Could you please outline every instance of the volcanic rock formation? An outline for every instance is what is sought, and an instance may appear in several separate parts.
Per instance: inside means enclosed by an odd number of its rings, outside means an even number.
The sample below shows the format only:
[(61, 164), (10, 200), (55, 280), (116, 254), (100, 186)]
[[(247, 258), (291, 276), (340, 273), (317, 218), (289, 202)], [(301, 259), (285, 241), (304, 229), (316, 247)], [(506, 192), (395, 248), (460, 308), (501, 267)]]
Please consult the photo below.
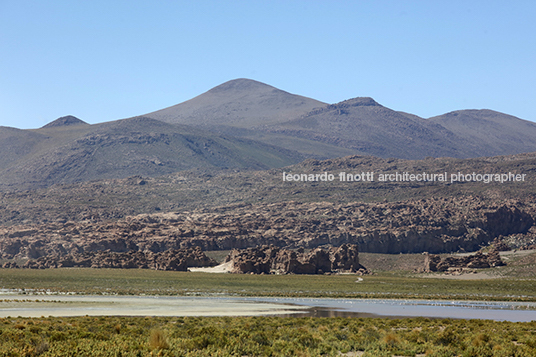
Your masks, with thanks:
[[(137, 251), (132, 251), (120, 253), (111, 251), (87, 252), (82, 254), (72, 253), (61, 255), (55, 254), (42, 256), (36, 259), (29, 259), (21, 268), (37, 269), (71, 267), (112, 268), (119, 268), (126, 269), (135, 268), (174, 271), (187, 271), (188, 267), (204, 267), (218, 265), (214, 260), (206, 256), (199, 246), (195, 248), (189, 248), (173, 250), (173, 249), (158, 253)], [(3, 265), (3, 268), (20, 268), (15, 262), (8, 262)]]
[(444, 272), (449, 270), (449, 268), (487, 268), (506, 265), (502, 260), (497, 249), (493, 249), (489, 251), (489, 253), (485, 254), (480, 251), (475, 254), (471, 255), (458, 257), (450, 256), (443, 259), (438, 255), (433, 255), (426, 253), (424, 267), (424, 272), (433, 272), (437, 271)]
[(296, 250), (281, 249), (272, 245), (240, 250), (233, 249), (226, 259), (226, 262), (232, 262), (232, 267), (231, 272), (236, 273), (242, 273), (265, 274), (273, 273), (282, 274), (319, 274), (339, 272), (350, 272), (364, 274), (369, 272), (359, 262), (357, 245), (349, 244), (344, 244), (339, 247), (326, 249), (317, 248), (306, 254), (303, 248)]

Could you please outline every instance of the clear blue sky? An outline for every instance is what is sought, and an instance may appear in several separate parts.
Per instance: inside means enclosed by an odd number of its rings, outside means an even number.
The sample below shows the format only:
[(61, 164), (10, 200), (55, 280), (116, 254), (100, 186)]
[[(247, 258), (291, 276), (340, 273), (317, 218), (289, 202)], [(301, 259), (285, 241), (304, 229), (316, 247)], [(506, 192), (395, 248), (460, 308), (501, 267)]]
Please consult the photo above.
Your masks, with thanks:
[(22, 128), (37, 128), (61, 116), (72, 114), (91, 124), (143, 114), (188, 100), (228, 80), (244, 77), (257, 80), (287, 91), (332, 103), (359, 96), (369, 96), (387, 107), (429, 117), (454, 110), (490, 108), (536, 122), (536, 1), (372, 1), (254, 1), (141, 1), (131, 0), (53, 1), (0, 0), (0, 125)]

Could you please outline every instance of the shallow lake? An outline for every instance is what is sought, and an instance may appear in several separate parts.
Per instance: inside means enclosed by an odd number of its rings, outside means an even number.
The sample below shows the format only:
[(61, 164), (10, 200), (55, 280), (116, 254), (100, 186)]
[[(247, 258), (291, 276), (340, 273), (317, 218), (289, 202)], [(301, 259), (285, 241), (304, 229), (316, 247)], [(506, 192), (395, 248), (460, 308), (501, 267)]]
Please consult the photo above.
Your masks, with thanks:
[(206, 297), (133, 296), (71, 295), (28, 295), (4, 293), (0, 295), (0, 317), (83, 316), (250, 316), (262, 315), (340, 317), (414, 317), (503, 320), (512, 321), (529, 321), (536, 320), (536, 303), (465, 301), (415, 300), (379, 299), (339, 299), (317, 298), (274, 298)]
[[(470, 319), (484, 319), (512, 321), (516, 322), (536, 320), (536, 303), (504, 302), (466, 301), (422, 300), (378, 299), (350, 299), (300, 298), (288, 299), (274, 298), (266, 301), (277, 303), (290, 303), (309, 308), (304, 316), (333, 317), (386, 317), (393, 318), (416, 317), (441, 318)], [(263, 298), (256, 298), (256, 301), (263, 301)]]

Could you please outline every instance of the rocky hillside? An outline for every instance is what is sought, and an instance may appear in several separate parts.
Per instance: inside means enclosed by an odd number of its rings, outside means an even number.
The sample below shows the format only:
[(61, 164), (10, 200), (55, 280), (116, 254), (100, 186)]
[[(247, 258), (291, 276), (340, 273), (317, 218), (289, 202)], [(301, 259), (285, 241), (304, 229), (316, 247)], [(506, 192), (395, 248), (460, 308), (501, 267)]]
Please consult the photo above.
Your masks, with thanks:
[(71, 115), (61, 117), (43, 126), (43, 128), (63, 127), (72, 126), (90, 125), (85, 122)]
[(475, 251), (498, 237), (513, 235), (524, 235), (529, 239), (535, 239), (534, 218), (529, 212), (535, 208), (519, 201), (512, 200), (499, 205), (487, 203), (475, 197), (460, 198), (432, 198), (393, 203), (360, 203), (338, 204), (326, 202), (311, 203), (285, 202), (274, 204), (244, 205), (222, 209), (210, 213), (194, 212), (148, 214), (128, 217), (112, 222), (97, 223), (88, 221), (13, 226), (0, 228), (0, 257), (4, 259), (38, 258), (42, 256), (74, 254), (110, 250), (114, 252), (143, 251), (161, 252), (171, 249), (200, 247), (204, 250), (224, 250), (253, 247), (269, 244), (279, 247), (296, 248), (314, 248), (325, 245), (338, 246), (347, 243), (358, 244), (360, 251), (383, 253), (410, 253), (427, 252), (436, 253), (456, 251)]
[(428, 121), (442, 126), (458, 137), (469, 142), (473, 143), (479, 147), (479, 156), (492, 156), (519, 153), (521, 148), (526, 152), (536, 151), (536, 142), (535, 138), (536, 128), (536, 123), (520, 119), (516, 117), (502, 113), (490, 110), (458, 110), (428, 119)]
[(269, 133), (295, 137), (351, 149), (359, 155), (371, 155), (385, 158), (390, 157), (410, 159), (422, 159), (426, 157), (450, 157), (465, 158), (515, 154), (536, 151), (536, 123), (490, 110), (460, 110), (429, 119), (424, 119), (414, 115), (394, 111), (379, 104), (371, 98), (356, 98), (318, 108), (298, 118), (279, 124), (259, 128)]
[(15, 261), (10, 261), (3, 264), (3, 268), (20, 268), (39, 269), (73, 267), (108, 268), (133, 269), (148, 269), (172, 271), (187, 271), (189, 267), (206, 267), (213, 266), (217, 264), (214, 260), (208, 257), (198, 248), (176, 249), (172, 249), (162, 252), (155, 253), (148, 251), (113, 252), (109, 251), (44, 255), (36, 259), (30, 259), (20, 266)]
[[(271, 244), (280, 247), (313, 249), (325, 245), (358, 244), (361, 251), (381, 253), (475, 251), (497, 238), (503, 238), (511, 247), (519, 248), (536, 243), (534, 220), (536, 216), (536, 153), (519, 155), (465, 160), (455, 159), (400, 160), (357, 156), (322, 161), (312, 160), (281, 169), (264, 171), (192, 171), (176, 173), (156, 178), (134, 176), (130, 178), (53, 186), (37, 190), (0, 192), (0, 257), (4, 259), (37, 259), (42, 256), (77, 254), (109, 250), (113, 252), (143, 251), (162, 252), (167, 250), (200, 246), (205, 250), (225, 250)], [(381, 182), (342, 182), (338, 181), (286, 182), (282, 180), (283, 172), (295, 174), (358, 173), (371, 171), (377, 174), (398, 172), (427, 173), (458, 172), (511, 173), (527, 175), (524, 182)]]
[(40, 129), (32, 131), (5, 129), (0, 130), (0, 150), (3, 154), (0, 160), (4, 165), (0, 167), (0, 189), (44, 187), (56, 184), (115, 178), (122, 178), (138, 174), (149, 176), (158, 176), (183, 170), (196, 169), (238, 169), (266, 169), (284, 166), (301, 161), (303, 157), (295, 153), (267, 144), (216, 134), (191, 127), (167, 124), (153, 119), (141, 117), (94, 125), (81, 124), (70, 117), (69, 120), (60, 119)]
[[(464, 160), (448, 158), (417, 160), (387, 159), (354, 156), (327, 160), (308, 160), (302, 163), (276, 170), (258, 171), (221, 170), (215, 171), (202, 170), (184, 171), (154, 178), (143, 176), (53, 186), (46, 188), (24, 191), (0, 191), (0, 225), (64, 223), (70, 221), (102, 222), (142, 214), (204, 210), (211, 212), (218, 208), (244, 204), (277, 203), (286, 201), (348, 203), (401, 202), (410, 199), (425, 199), (431, 197), (444, 198), (475, 196), (491, 204), (503, 204), (512, 198), (529, 205), (536, 201), (536, 153)], [(379, 173), (409, 172), (414, 173), (473, 173), (505, 173), (526, 174), (525, 181), (521, 182), (430, 182), (342, 182), (336, 179), (330, 182), (283, 182), (282, 177), (283, 172), (296, 174), (311, 173), (315, 174), (330, 173), (337, 177), (340, 172), (352, 173), (375, 172), (377, 180)]]

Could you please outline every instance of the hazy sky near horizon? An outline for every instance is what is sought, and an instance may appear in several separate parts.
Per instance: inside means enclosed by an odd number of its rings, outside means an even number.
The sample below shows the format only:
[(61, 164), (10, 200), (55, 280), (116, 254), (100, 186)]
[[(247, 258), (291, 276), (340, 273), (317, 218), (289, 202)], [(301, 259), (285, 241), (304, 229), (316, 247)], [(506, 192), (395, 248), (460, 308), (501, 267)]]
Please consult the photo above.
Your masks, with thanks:
[(429, 117), (460, 109), (492, 109), (536, 122), (536, 5), (535, 1), (337, 1), (142, 1), (0, 0), (0, 125), (21, 128), (37, 128), (61, 116), (73, 115), (89, 123), (97, 123), (144, 114), (188, 100), (228, 80), (248, 77), (289, 92), (332, 103), (360, 96), (369, 96), (389, 108)]

